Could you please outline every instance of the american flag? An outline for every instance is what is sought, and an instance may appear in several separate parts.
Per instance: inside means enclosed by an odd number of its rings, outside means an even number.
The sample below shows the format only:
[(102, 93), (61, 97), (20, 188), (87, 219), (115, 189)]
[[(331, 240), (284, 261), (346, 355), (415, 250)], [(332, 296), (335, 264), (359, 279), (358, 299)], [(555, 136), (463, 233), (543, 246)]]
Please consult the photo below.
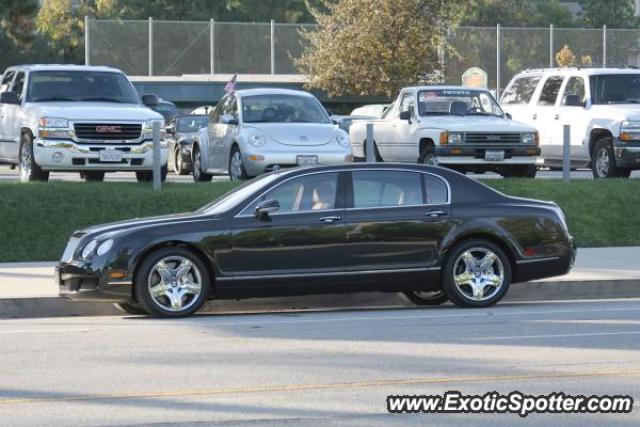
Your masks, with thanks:
[(238, 73), (234, 74), (230, 81), (225, 85), (224, 89), (225, 93), (232, 93), (234, 92), (236, 88), (237, 78), (237, 74)]

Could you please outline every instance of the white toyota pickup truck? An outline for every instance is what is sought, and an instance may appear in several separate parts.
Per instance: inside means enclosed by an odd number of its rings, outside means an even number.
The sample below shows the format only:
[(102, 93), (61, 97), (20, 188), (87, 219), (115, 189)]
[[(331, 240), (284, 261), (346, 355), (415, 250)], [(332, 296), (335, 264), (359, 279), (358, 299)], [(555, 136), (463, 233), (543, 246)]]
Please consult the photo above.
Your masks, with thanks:
[(491, 94), (487, 90), (453, 86), (424, 86), (403, 88), (395, 102), (388, 108), (380, 119), (357, 121), (350, 126), (350, 137), (354, 158), (365, 158), (366, 124), (372, 122), (374, 151), (378, 161), (394, 161), (444, 165), (460, 171), (470, 171), (477, 172), (494, 171), (506, 177), (535, 177), (540, 152), (537, 133), (534, 128), (511, 120), (501, 109)]
[[(153, 159), (153, 126), (156, 121), (164, 132), (164, 121), (162, 116), (148, 108), (157, 104), (158, 98), (154, 95), (143, 96), (144, 106), (134, 87), (121, 71), (106, 67), (66, 65), (28, 65), (11, 67), (6, 70), (0, 83), (0, 162), (18, 166), (21, 181), (48, 180), (49, 171), (77, 171), (87, 180), (102, 181), (106, 171), (135, 171), (138, 181), (148, 181), (152, 179)], [(166, 178), (167, 146), (165, 140), (161, 144), (162, 178)]]
[(524, 71), (513, 77), (503, 94), (500, 101), (502, 108), (518, 120), (538, 128), (540, 132), (540, 143), (544, 164), (551, 167), (560, 167), (563, 154), (563, 125), (570, 125), (570, 155), (572, 167), (591, 166), (594, 178), (619, 177), (629, 177), (631, 170), (640, 169), (640, 70), (619, 68), (577, 68), (571, 67), (530, 70)]

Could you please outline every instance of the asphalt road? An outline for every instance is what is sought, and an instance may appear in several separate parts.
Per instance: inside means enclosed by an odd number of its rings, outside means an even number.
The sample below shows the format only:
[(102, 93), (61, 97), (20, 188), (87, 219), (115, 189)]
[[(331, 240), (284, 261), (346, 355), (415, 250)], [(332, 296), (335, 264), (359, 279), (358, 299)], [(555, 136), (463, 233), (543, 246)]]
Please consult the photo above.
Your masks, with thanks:
[[(490, 309), (467, 310), (446, 306), (440, 308), (296, 312), (261, 314), (202, 315), (180, 320), (159, 320), (141, 317), (107, 318), (66, 318), (0, 321), (0, 425), (14, 426), (31, 425), (109, 425), (338, 426), (436, 425), (467, 426), (565, 425), (574, 426), (637, 426), (640, 421), (640, 299), (579, 302), (504, 303)], [(631, 394), (636, 400), (633, 414), (530, 415), (523, 419), (513, 414), (475, 415), (387, 415), (386, 396), (393, 394), (435, 394), (456, 389), (466, 394), (482, 394), (495, 390), (504, 394), (516, 390), (529, 394), (547, 394), (555, 391), (570, 394)]]
[[(105, 174), (105, 181), (122, 182), (136, 182), (135, 174), (130, 172), (116, 172)], [(63, 172), (54, 172), (50, 174), (50, 181), (81, 181), (79, 173)], [(17, 170), (11, 170), (7, 165), (0, 165), (0, 182), (7, 182), (18, 181)], [(550, 179), (562, 179), (562, 172), (556, 171), (543, 170), (538, 172), (537, 178)], [(168, 179), (169, 182), (192, 183), (193, 179), (191, 175), (180, 176), (169, 172)], [(591, 170), (579, 170), (571, 172), (571, 179), (593, 179)], [(490, 178), (503, 179), (500, 175), (493, 173), (488, 173), (484, 174), (468, 174), (471, 178), (492, 179)], [(640, 178), (640, 170), (632, 171), (631, 178)], [(214, 177), (214, 180), (227, 180), (227, 177), (221, 176), (219, 177)]]

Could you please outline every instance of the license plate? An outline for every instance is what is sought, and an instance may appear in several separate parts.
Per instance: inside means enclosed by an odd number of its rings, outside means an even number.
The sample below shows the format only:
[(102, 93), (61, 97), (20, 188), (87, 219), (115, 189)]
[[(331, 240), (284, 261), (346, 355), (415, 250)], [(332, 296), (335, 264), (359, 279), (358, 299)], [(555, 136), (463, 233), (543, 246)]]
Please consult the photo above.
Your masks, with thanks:
[(122, 159), (122, 152), (117, 150), (107, 149), (99, 151), (99, 160), (103, 162), (120, 162)]
[(487, 150), (485, 153), (485, 160), (490, 161), (503, 161), (505, 157), (505, 155), (504, 150), (500, 150), (496, 151), (492, 150)]
[(318, 164), (318, 156), (306, 156), (300, 155), (298, 156), (297, 157), (297, 164), (300, 166), (307, 167), (314, 166)]

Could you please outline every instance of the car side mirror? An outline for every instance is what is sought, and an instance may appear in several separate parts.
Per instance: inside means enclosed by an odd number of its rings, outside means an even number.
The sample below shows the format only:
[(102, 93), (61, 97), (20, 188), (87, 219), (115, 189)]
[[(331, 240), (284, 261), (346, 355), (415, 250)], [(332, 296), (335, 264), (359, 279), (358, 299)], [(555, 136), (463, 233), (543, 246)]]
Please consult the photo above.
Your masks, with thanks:
[(585, 105), (581, 98), (577, 95), (572, 94), (570, 95), (566, 95), (564, 98), (564, 102), (562, 103), (566, 106), (583, 107), (585, 106)]
[(0, 103), (7, 104), (18, 104), (20, 103), (17, 92), (3, 92), (0, 96)]
[(176, 134), (176, 130), (175, 126), (168, 126), (167, 128), (166, 126), (166, 131), (167, 135), (174, 135)]
[(505, 113), (505, 117), (509, 120), (512, 120), (512, 116), (511, 113), (507, 113), (509, 112)]
[(227, 114), (225, 114), (220, 117), (221, 123), (229, 125), (238, 125), (238, 121), (233, 115)]
[(411, 112), (409, 111), (402, 111), (399, 116), (400, 120), (405, 120), (410, 121), (411, 119)]
[(279, 210), (279, 201), (272, 199), (267, 200), (263, 201), (258, 204), (255, 209), (255, 217), (260, 220), (264, 220), (268, 218), (270, 214), (271, 214)]
[(143, 105), (147, 106), (148, 107), (153, 107), (157, 106), (160, 102), (160, 100), (158, 96), (153, 94), (146, 94), (148, 95), (143, 95), (141, 98)]

